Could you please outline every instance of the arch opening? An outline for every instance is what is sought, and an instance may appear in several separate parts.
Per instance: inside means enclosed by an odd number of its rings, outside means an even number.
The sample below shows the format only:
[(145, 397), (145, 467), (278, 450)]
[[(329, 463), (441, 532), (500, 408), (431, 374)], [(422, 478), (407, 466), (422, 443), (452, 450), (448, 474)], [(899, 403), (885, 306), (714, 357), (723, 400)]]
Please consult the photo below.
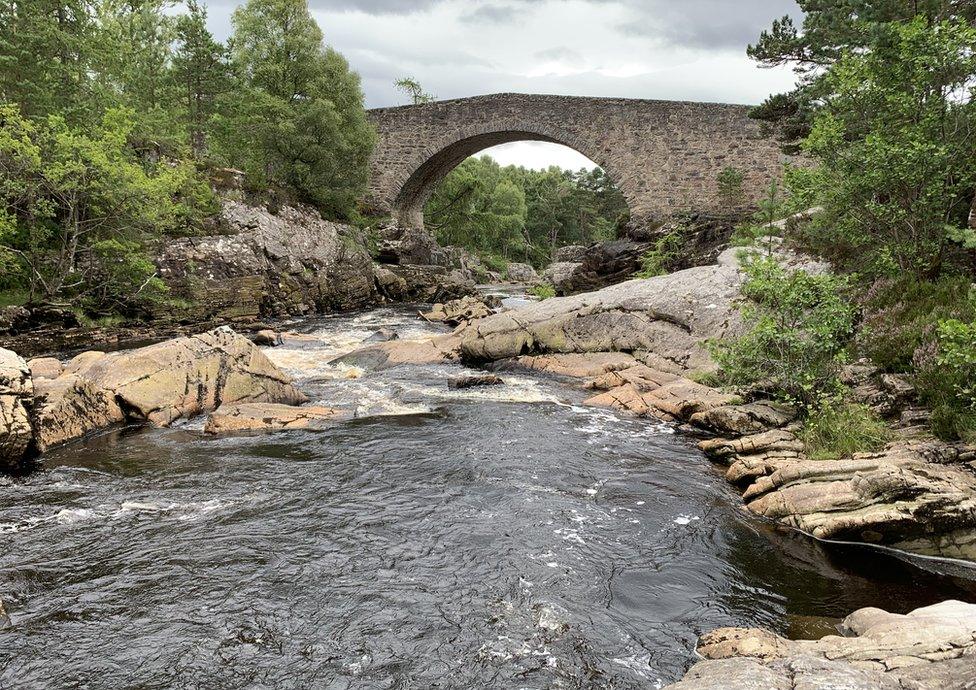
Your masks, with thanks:
[[(610, 161), (602, 160), (595, 154), (587, 151), (570, 137), (558, 136), (527, 129), (517, 129), (479, 133), (461, 138), (438, 150), (425, 152), (425, 159), (419, 164), (402, 184), (393, 204), (394, 216), (401, 222), (412, 227), (424, 228), (424, 207), (440, 183), (456, 168), (466, 160), (489, 149), (505, 144), (520, 142), (541, 142), (567, 148), (590, 161), (616, 182), (617, 178)], [(618, 187), (630, 208), (630, 201), (626, 192), (622, 187)]]
[(460, 246), (480, 254), (483, 258), (530, 264), (542, 268), (557, 260), (557, 250), (567, 245), (585, 245), (617, 238), (630, 216), (629, 204), (606, 170), (574, 148), (540, 135), (526, 137), (507, 132), (503, 144), (530, 141), (535, 146), (497, 148), (499, 137), (494, 135), (465, 140), (463, 146), (453, 147), (419, 167), (401, 193), (397, 203), (415, 227), (425, 227), (443, 246)]

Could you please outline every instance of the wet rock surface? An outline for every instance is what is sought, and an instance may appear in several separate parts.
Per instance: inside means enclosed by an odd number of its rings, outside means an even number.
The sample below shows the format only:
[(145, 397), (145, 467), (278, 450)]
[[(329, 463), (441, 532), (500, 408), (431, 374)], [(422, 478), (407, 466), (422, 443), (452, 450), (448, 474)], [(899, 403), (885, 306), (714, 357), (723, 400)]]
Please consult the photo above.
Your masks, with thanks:
[(470, 375), (448, 378), (448, 388), (456, 390), (488, 386), (503, 385), (504, 381), (498, 376), (491, 374), (484, 374), (480, 375)]
[(351, 412), (339, 409), (319, 406), (296, 407), (288, 405), (268, 403), (244, 403), (238, 404), (222, 405), (208, 417), (204, 430), (208, 434), (221, 434), (255, 432), (265, 432), (302, 429), (313, 430), (327, 428), (338, 422), (353, 417)]
[(787, 690), (833, 688), (852, 690), (963, 690), (976, 684), (976, 605), (949, 600), (901, 615), (874, 608), (861, 609), (848, 616), (840, 626), (845, 636), (829, 635), (818, 640), (788, 640), (763, 630), (735, 628), (721, 629), (702, 635), (697, 652), (706, 659), (692, 667), (681, 682), (667, 686), (668, 690), (742, 690), (766, 689)]
[(469, 296), (463, 298), (443, 303), (434, 304), (430, 311), (422, 314), (423, 318), (428, 321), (448, 324), (452, 326), (456, 326), (489, 316), (497, 312), (497, 300), (493, 301), (489, 298)]

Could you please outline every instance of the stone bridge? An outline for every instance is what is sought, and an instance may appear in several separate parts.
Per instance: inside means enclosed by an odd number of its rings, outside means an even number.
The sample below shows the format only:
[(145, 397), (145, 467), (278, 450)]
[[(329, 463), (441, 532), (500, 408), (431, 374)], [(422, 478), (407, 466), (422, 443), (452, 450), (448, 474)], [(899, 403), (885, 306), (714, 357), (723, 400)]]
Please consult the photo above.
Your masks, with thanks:
[(763, 196), (771, 179), (780, 176), (785, 161), (774, 141), (761, 135), (759, 124), (747, 117), (750, 106), (690, 102), (513, 94), (498, 94), (368, 111), (379, 137), (371, 159), (371, 179), (366, 202), (375, 212), (390, 214), (411, 225), (423, 226), (423, 206), (440, 180), (466, 158), (494, 145), (523, 140), (551, 142), (571, 147), (603, 168), (624, 194), (635, 223), (652, 223), (684, 209), (715, 210), (720, 206), (716, 176), (728, 165), (744, 173), (744, 192), (752, 203)]

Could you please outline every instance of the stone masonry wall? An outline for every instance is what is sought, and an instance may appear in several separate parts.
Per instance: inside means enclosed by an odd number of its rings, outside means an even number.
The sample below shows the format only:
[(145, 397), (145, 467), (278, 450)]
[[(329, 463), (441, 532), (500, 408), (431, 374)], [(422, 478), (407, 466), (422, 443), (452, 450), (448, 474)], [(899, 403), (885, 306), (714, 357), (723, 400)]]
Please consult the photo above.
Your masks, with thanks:
[(422, 225), (422, 206), (443, 176), (467, 157), (493, 145), (522, 140), (546, 141), (570, 146), (604, 168), (624, 194), (636, 221), (656, 221), (685, 209), (715, 210), (720, 206), (716, 177), (725, 166), (734, 166), (745, 175), (744, 189), (751, 202), (762, 198), (771, 180), (781, 174), (785, 160), (774, 141), (762, 135), (759, 124), (747, 117), (749, 106), (690, 102), (513, 94), (500, 94), (373, 110), (369, 114), (379, 136), (372, 158), (368, 202), (374, 211), (391, 214), (412, 225)]

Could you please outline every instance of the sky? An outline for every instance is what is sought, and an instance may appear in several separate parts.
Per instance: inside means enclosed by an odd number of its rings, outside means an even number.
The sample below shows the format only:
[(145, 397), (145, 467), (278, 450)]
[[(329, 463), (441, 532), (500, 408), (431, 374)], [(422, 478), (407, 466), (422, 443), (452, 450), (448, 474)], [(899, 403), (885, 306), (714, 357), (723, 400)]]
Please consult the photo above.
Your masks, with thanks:
[[(790, 89), (795, 77), (788, 68), (762, 69), (746, 57), (745, 50), (774, 19), (786, 14), (801, 17), (795, 0), (309, 0), (310, 9), (325, 34), (326, 42), (342, 53), (361, 76), (367, 108), (406, 104), (407, 98), (393, 87), (397, 78), (408, 76), (418, 80), (427, 91), (442, 99), (505, 92), (621, 97), (756, 104), (772, 93)], [(536, 142), (515, 142), (488, 151), (499, 163), (541, 168), (553, 164), (572, 169), (594, 165), (587, 159), (568, 148)], [(230, 17), (238, 1), (215, 0), (209, 4), (209, 28), (222, 40), (230, 34)]]

